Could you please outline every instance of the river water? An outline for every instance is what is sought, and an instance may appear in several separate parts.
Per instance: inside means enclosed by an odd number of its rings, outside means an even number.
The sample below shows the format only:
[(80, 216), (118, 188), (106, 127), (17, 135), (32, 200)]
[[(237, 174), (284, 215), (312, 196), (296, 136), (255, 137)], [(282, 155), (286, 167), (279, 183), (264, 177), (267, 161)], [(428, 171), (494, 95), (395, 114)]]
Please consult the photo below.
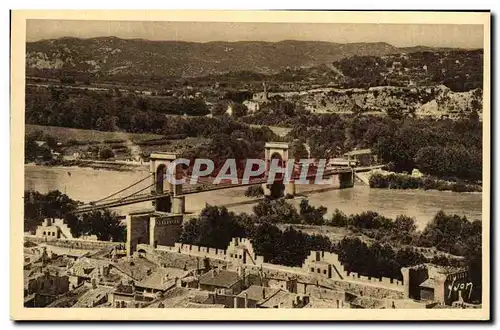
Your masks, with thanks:
[[(460, 193), (435, 191), (372, 189), (357, 182), (354, 188), (314, 193), (307, 194), (310, 204), (317, 206), (327, 206), (329, 215), (337, 208), (347, 214), (358, 213), (369, 210), (375, 211), (387, 217), (395, 217), (401, 213), (415, 218), (418, 226), (421, 230), (440, 209), (447, 213), (467, 216), (470, 220), (481, 219), (482, 203), (482, 195), (478, 193)], [(51, 190), (59, 190), (66, 193), (70, 198), (84, 202), (94, 201), (107, 196), (149, 175), (147, 168), (125, 172), (74, 167), (50, 167), (30, 165), (25, 165), (25, 190), (30, 189), (45, 193)], [(243, 204), (250, 200), (244, 196), (245, 187), (236, 188), (186, 195), (186, 211), (191, 212), (196, 212), (202, 209), (206, 204), (215, 205), (227, 205), (231, 211), (252, 213), (253, 204)], [(151, 207), (151, 202), (146, 202), (113, 209), (120, 214)], [(147, 187), (151, 182), (147, 180), (135, 186), (131, 192), (126, 191), (116, 197), (125, 196), (138, 189)], [(304, 186), (297, 185), (297, 194), (325, 186)], [(295, 199), (293, 203), (298, 204), (301, 200)]]

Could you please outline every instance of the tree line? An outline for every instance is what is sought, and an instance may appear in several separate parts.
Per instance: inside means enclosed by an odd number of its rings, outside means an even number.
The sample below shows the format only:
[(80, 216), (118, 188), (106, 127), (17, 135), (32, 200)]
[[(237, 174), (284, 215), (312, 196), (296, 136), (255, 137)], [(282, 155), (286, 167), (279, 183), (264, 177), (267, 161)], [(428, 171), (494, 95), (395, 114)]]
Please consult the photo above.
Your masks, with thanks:
[(82, 203), (72, 199), (58, 190), (54, 190), (45, 194), (35, 191), (25, 191), (24, 196), (24, 231), (34, 232), (45, 218), (59, 218), (63, 219), (70, 229), (73, 236), (78, 237), (85, 235), (96, 235), (99, 240), (112, 240), (118, 242), (123, 242), (126, 238), (126, 228), (121, 222), (117, 214), (108, 210), (100, 210), (78, 215), (69, 213)]

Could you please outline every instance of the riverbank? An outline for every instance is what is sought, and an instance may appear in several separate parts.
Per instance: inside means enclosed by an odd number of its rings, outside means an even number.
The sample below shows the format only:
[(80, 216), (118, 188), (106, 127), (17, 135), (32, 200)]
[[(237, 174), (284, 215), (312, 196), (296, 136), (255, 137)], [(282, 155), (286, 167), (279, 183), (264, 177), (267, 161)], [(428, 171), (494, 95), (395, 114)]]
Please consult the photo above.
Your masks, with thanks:
[(389, 172), (376, 171), (368, 174), (369, 178), (368, 180), (370, 188), (395, 189), (401, 189), (405, 190), (410, 189), (435, 190), (440, 191), (448, 191), (461, 193), (464, 192), (482, 192), (482, 186), (479, 184), (475, 184), (458, 181), (456, 182), (443, 180), (427, 176), (414, 176), (414, 175)]
[[(401, 214), (406, 214), (417, 219), (417, 226), (422, 229), (435, 215), (439, 210), (443, 210), (447, 213), (466, 216), (470, 219), (481, 219), (482, 209), (482, 193), (460, 193), (431, 190), (372, 189), (367, 186), (356, 184), (353, 188), (345, 189), (333, 189), (322, 192), (316, 192), (326, 187), (322, 185), (296, 185), (296, 191), (298, 196), (306, 194), (311, 205), (318, 206), (327, 206), (329, 213), (337, 208), (347, 214), (354, 214), (369, 210), (375, 211), (385, 216), (394, 218)], [(92, 201), (114, 193), (146, 177), (149, 173), (149, 167), (139, 167), (135, 170), (131, 171), (97, 170), (91, 168), (25, 165), (25, 189), (46, 193), (52, 190), (60, 190), (72, 198), (84, 202)], [(247, 204), (250, 199), (244, 195), (247, 187), (234, 187), (236, 188), (192, 194), (186, 196), (186, 208), (190, 213), (203, 209), (207, 203), (211, 205), (230, 205), (230, 209), (238, 213), (245, 212), (252, 213), (253, 204)], [(142, 209), (151, 207), (151, 203), (145, 202), (138, 204), (126, 205), (113, 210), (123, 215)], [(150, 181), (145, 180), (133, 188), (139, 190), (145, 188), (150, 185)], [(300, 197), (290, 201), (297, 206), (300, 202)], [(118, 196), (125, 196), (131, 192), (126, 191)], [(308, 191), (317, 191), (309, 194)]]
[(124, 172), (141, 170), (145, 169), (149, 167), (149, 163), (145, 162), (139, 163), (141, 162), (114, 161), (105, 161), (82, 159), (69, 160), (65, 159), (55, 160), (48, 161), (41, 163), (30, 163), (24, 164), (30, 166), (55, 167), (61, 168), (68, 167), (89, 168), (103, 170)]

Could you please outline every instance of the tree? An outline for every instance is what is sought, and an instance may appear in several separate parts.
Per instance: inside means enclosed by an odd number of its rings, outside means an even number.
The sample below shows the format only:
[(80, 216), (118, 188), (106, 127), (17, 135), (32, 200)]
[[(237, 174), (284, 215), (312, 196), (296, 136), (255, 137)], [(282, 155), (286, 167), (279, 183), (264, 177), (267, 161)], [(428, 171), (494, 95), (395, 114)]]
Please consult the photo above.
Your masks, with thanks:
[(36, 229), (36, 226), (40, 225), (44, 218), (63, 218), (69, 213), (75, 209), (80, 202), (73, 200), (58, 190), (54, 190), (44, 194), (34, 191), (24, 191), (24, 227), (25, 231), (32, 231)]
[(331, 219), (328, 224), (328, 225), (338, 227), (342, 227), (347, 226), (349, 218), (348, 220), (348, 218), (345, 214), (338, 209), (335, 209)]
[(253, 211), (256, 217), (260, 219), (261, 223), (265, 221), (275, 223), (300, 223), (301, 221), (300, 217), (297, 211), (294, 206), (288, 203), (285, 200), (282, 199), (278, 200), (265, 200), (261, 201), (256, 205), (254, 206)]
[(413, 233), (417, 230), (416, 229), (415, 219), (407, 216), (401, 215), (397, 217), (396, 218), (393, 225), (393, 230), (398, 233)]
[(249, 186), (245, 192), (245, 196), (248, 197), (260, 197), (264, 195), (264, 191), (261, 185), (257, 185), (255, 186)]
[(310, 158), (309, 157), (309, 154), (303, 143), (300, 141), (294, 141), (291, 146), (291, 154), (295, 160), (306, 159)]
[(115, 156), (113, 150), (110, 148), (107, 147), (100, 149), (99, 154), (99, 158), (102, 159), (106, 159), (113, 158)]
[(270, 263), (274, 261), (276, 257), (277, 251), (277, 243), (280, 241), (282, 233), (276, 226), (270, 223), (263, 223), (256, 227), (255, 231), (251, 238), (251, 241), (254, 248), (255, 254), (264, 256), (264, 261)]
[(81, 229), (81, 233), (87, 235), (96, 235), (99, 240), (107, 241), (112, 240), (116, 242), (122, 242), (126, 240), (126, 227), (122, 223), (117, 214), (106, 209), (104, 210), (98, 210), (83, 214), (79, 218)]
[(304, 224), (313, 225), (324, 225), (324, 215), (326, 214), (327, 210), (325, 207), (321, 206), (317, 208), (313, 207), (314, 206), (309, 205), (309, 201), (306, 199), (302, 199), (300, 203), (300, 215)]
[(179, 240), (183, 243), (216, 248), (225, 249), (233, 237), (246, 237), (247, 235), (245, 228), (238, 217), (233, 212), (229, 212), (226, 207), (208, 206), (202, 210), (199, 218), (192, 219), (183, 225), (183, 229)]
[(247, 115), (248, 111), (247, 107), (244, 105), (243, 104), (234, 102), (231, 106), (232, 106), (232, 116), (236, 118), (239, 118)]
[(212, 116), (215, 117), (222, 116), (226, 113), (227, 109), (227, 105), (221, 102), (215, 103), (212, 109)]

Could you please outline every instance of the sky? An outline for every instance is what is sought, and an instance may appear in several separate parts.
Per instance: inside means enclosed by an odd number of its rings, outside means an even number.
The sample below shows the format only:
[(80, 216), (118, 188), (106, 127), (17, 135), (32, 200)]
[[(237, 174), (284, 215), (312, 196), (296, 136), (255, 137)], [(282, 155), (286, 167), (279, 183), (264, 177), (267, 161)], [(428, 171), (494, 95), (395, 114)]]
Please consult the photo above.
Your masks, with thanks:
[(122, 38), (139, 38), (153, 40), (170, 40), (199, 42), (222, 41), (261, 41), (306, 40), (324, 41), (342, 43), (365, 42), (385, 42), (398, 47), (406, 47), (419, 45), (436, 47), (483, 48), (483, 26), (462, 24), (458, 25), (432, 24), (374, 24), (296, 23), (245, 23), (203, 22), (170, 22), (92, 21), (58, 20), (27, 20), (26, 41), (67, 37), (87, 38), (105, 36), (114, 36)]

